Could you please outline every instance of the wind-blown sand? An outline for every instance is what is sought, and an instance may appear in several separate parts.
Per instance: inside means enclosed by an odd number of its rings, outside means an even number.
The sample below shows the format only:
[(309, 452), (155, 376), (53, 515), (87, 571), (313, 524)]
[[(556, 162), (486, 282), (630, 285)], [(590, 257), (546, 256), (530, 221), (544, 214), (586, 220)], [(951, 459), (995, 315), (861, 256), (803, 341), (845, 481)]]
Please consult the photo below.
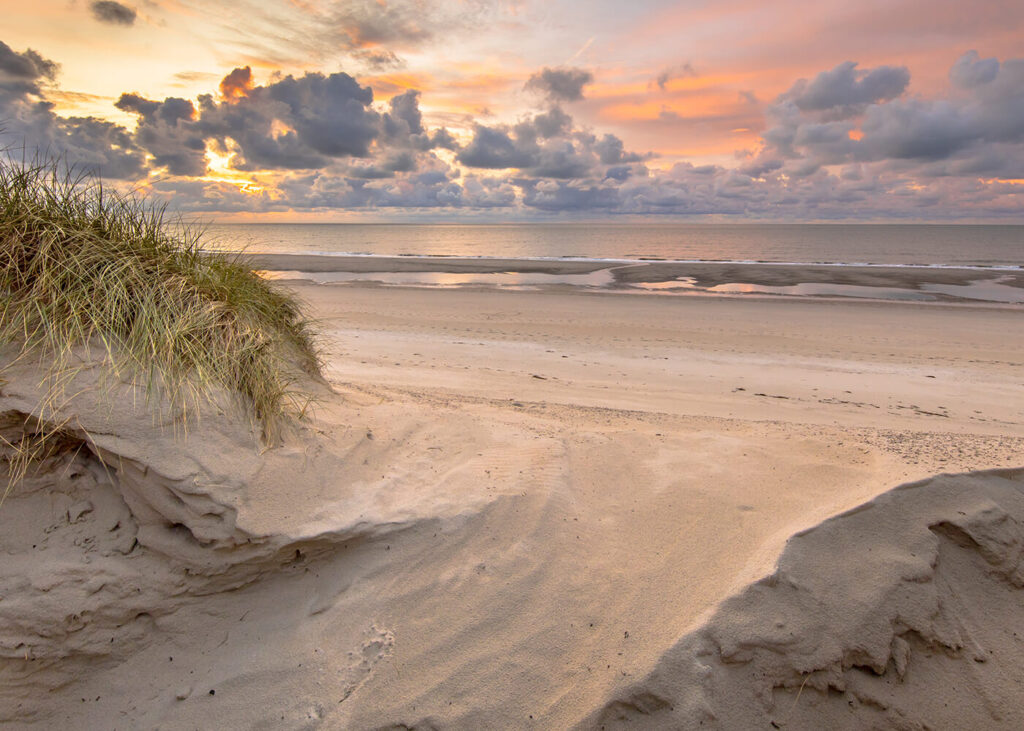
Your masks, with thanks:
[[(1020, 724), (1022, 575), (1024, 479), (1015, 471), (947, 477), (889, 492), (896, 484), (957, 472), (1018, 466), (1024, 451), (1024, 313), (1019, 308), (859, 302), (694, 298), (300, 285), (331, 342), (326, 373), (337, 394), (323, 394), (313, 419), (283, 447), (259, 455), (246, 428), (211, 411), (183, 438), (154, 420), (128, 385), (105, 397), (87, 387), (67, 409), (93, 441), (16, 488), (0, 510), (0, 721), (19, 727), (136, 728), (461, 728), (724, 727), (940, 727), (949, 722), (1016, 729)], [(31, 364), (4, 373), (0, 412), (27, 412), (37, 386)], [(828, 520), (880, 495), (868, 507)]]

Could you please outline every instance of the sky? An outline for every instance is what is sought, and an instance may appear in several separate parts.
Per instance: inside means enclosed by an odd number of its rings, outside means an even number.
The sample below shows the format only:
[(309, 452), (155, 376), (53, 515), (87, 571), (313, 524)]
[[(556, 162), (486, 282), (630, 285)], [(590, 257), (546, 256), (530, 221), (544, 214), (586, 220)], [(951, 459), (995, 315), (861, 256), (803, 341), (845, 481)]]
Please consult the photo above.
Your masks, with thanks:
[(0, 0), (0, 144), (15, 158), (40, 152), (167, 203), (171, 210), (216, 221), (402, 221), (663, 220), (1024, 222), (1024, 4), (1016, 0), (635, 0), (446, 0), (34, 0)]

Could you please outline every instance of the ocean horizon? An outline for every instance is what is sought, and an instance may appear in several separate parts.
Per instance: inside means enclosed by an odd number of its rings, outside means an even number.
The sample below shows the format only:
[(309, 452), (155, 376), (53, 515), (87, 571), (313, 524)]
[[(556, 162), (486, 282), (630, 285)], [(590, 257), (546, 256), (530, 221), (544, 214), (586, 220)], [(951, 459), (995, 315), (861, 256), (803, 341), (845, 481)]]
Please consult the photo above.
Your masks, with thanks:
[(871, 224), (609, 223), (410, 224), (353, 223), (221, 224), (206, 226), (203, 238), (207, 247), (263, 254), (291, 254), (553, 259), (704, 261), (1006, 268), (1024, 267), (1024, 225), (1002, 224)]

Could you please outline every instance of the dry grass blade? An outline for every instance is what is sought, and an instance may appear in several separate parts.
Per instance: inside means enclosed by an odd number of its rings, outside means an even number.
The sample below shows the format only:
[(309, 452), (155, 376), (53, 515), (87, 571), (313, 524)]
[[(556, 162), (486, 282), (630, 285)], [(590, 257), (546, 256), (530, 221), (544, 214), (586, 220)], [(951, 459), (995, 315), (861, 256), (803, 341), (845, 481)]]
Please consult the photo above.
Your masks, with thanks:
[[(66, 172), (56, 164), (13, 163), (0, 158), (0, 345), (15, 343), (19, 356), (34, 355), (53, 363), (50, 381), (60, 383), (57, 373), (68, 366), (77, 347), (101, 344), (106, 366), (146, 384), (149, 393), (173, 403), (221, 389), (235, 394), (268, 440), (275, 440), (282, 419), (301, 412), (308, 399), (294, 389), (304, 377), (318, 375), (320, 365), (310, 326), (294, 300), (259, 277), (239, 257), (213, 256), (201, 251), (199, 237), (187, 230), (175, 236), (165, 224), (163, 210), (137, 197), (111, 193), (96, 180)], [(58, 404), (61, 395), (54, 391), (44, 401)]]

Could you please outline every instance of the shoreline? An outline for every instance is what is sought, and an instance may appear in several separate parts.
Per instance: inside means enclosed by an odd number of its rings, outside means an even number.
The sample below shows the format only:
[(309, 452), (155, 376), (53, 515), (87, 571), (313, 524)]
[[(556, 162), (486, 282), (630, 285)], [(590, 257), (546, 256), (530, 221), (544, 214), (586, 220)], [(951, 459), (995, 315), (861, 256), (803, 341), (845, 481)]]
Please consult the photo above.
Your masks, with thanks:
[[(1024, 265), (1014, 264), (971, 265), (937, 263), (929, 264), (906, 264), (871, 262), (784, 261), (740, 259), (671, 259), (656, 257), (621, 258), (571, 256), (528, 256), (524, 257), (444, 255), (436, 254), (385, 254), (323, 251), (311, 252), (256, 252), (225, 250), (209, 250), (208, 254), (237, 254), (267, 269), (301, 269), (307, 271), (354, 271), (365, 266), (373, 270), (374, 264), (351, 264), (347, 259), (375, 262), (384, 267), (391, 267), (396, 262), (418, 262), (425, 272), (435, 267), (477, 265), (485, 267), (493, 266), (527, 272), (530, 267), (537, 264), (551, 268), (551, 273), (559, 273), (563, 265), (569, 265), (569, 269), (576, 270), (575, 265), (595, 266), (664, 264), (673, 265), (733, 265), (834, 268), (957, 270), (987, 272), (1024, 272)], [(316, 263), (323, 259), (344, 261), (345, 265)]]
[(887, 265), (819, 264), (683, 261), (557, 259), (507, 259), (503, 258), (309, 255), (305, 254), (253, 254), (245, 259), (272, 279), (308, 280), (323, 284), (374, 284), (393, 286), (456, 288), (478, 286), (513, 289), (553, 287), (572, 288), (594, 292), (627, 292), (658, 295), (769, 295), (804, 298), (835, 297), (928, 302), (981, 302), (1014, 305), (1024, 304), (1024, 272), (1017, 268)]

